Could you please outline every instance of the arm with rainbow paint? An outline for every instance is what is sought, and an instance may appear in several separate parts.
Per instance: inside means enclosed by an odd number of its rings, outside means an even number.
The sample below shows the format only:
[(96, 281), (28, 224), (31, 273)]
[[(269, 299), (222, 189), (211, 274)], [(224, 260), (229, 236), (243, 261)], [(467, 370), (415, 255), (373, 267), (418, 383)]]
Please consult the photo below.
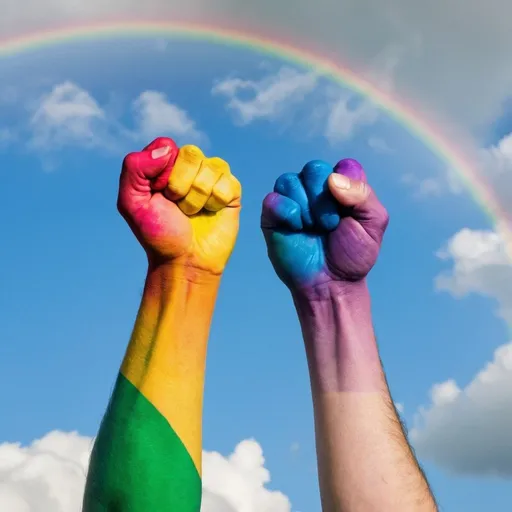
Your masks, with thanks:
[(135, 325), (109, 404), (93, 448), (84, 497), (83, 512), (199, 512), (201, 503), (202, 407), (207, 340), (221, 275), (233, 249), (238, 232), (241, 188), (226, 162), (218, 158), (206, 158), (196, 146), (185, 146), (179, 150), (171, 139), (158, 138), (140, 152), (130, 154), (125, 158), (120, 179), (118, 208), (148, 255), (148, 272), (142, 299)]
[(365, 173), (358, 162), (348, 159), (338, 163), (334, 169), (324, 162), (316, 161), (308, 163), (299, 174), (284, 174), (277, 180), (274, 190), (263, 201), (262, 226), (270, 259), (278, 276), (290, 289), (302, 328), (309, 369), (314, 409), (320, 490), (324, 512), (433, 512), (437, 510), (433, 494), (408, 442), (392, 401), (379, 355), (371, 318), (370, 297), (365, 278), (376, 261), (388, 222), (388, 214), (366, 181)]

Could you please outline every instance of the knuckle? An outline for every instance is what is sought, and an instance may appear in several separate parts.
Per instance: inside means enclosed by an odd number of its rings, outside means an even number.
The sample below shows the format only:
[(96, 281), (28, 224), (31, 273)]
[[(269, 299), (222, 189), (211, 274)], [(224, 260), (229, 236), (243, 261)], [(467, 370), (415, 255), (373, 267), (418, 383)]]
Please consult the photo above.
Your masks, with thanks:
[(299, 185), (298, 174), (294, 173), (285, 173), (280, 176), (276, 181), (275, 186), (275, 191), (282, 193), (285, 193), (291, 189), (296, 189)]
[(181, 148), (180, 155), (186, 160), (194, 163), (203, 159), (204, 155), (200, 148), (194, 145), (186, 145)]
[(186, 198), (178, 203), (179, 208), (187, 215), (192, 215), (198, 212), (200, 209), (189, 198)]
[(219, 202), (216, 198), (212, 196), (208, 200), (205, 206), (205, 209), (214, 212), (221, 210), (224, 206), (221, 202)]
[(212, 157), (208, 159), (208, 164), (211, 169), (218, 174), (230, 173), (230, 167), (228, 163), (223, 159), (219, 157)]
[(173, 194), (178, 197), (182, 197), (186, 196), (189, 191), (189, 188), (184, 184), (176, 181), (170, 180), (167, 186), (168, 190)]
[(202, 179), (196, 179), (193, 183), (191, 187), (191, 189), (197, 192), (198, 194), (203, 195), (209, 195), (213, 187), (212, 180), (205, 178)]
[(216, 200), (225, 205), (229, 203), (231, 201), (231, 197), (232, 195), (229, 190), (221, 189), (213, 192), (213, 194), (212, 194)]
[(269, 211), (274, 211), (277, 206), (280, 196), (278, 193), (272, 192), (268, 194), (264, 197), (263, 204), (263, 209)]
[(241, 182), (236, 177), (232, 175), (230, 178), (231, 183), (232, 185), (232, 189), (234, 193), (234, 195), (241, 195), (242, 187)]
[(229, 203), (232, 199), (234, 194), (233, 193), (233, 189), (234, 189), (236, 193), (236, 183), (240, 183), (235, 179), (231, 182), (235, 185), (232, 189), (231, 183), (228, 180), (222, 179), (216, 184), (212, 191), (212, 194), (215, 199), (225, 205)]
[(327, 162), (320, 160), (312, 160), (307, 163), (304, 167), (303, 172), (306, 176), (317, 177), (328, 175), (332, 172), (332, 169)]
[(389, 213), (385, 207), (381, 205), (381, 210), (380, 215), (381, 223), (384, 229), (386, 229), (389, 224), (390, 218), (390, 217)]
[(383, 232), (387, 227), (390, 220), (390, 216), (388, 211), (377, 199), (373, 208), (373, 217), (378, 225), (382, 228)]
[(138, 167), (139, 157), (139, 153), (135, 152), (131, 152), (124, 157), (122, 165), (122, 168), (127, 170), (129, 171), (136, 170)]

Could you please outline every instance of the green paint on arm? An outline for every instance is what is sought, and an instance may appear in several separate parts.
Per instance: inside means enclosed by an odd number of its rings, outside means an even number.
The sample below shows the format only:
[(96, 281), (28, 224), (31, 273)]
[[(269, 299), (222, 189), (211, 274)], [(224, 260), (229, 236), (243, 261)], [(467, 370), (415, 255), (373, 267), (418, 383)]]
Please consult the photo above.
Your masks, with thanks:
[(84, 499), (83, 512), (199, 512), (201, 503), (201, 479), (187, 450), (167, 421), (143, 395), (123, 375), (119, 374), (115, 389), (95, 443), (91, 457)]

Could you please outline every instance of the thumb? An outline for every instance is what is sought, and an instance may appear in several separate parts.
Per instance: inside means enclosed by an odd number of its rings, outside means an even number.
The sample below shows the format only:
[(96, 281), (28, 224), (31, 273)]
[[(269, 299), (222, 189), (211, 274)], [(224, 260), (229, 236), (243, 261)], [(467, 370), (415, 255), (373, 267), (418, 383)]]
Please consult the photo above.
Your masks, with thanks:
[(154, 190), (161, 190), (166, 187), (170, 172), (178, 154), (178, 149), (176, 144), (172, 139), (165, 137), (159, 137), (146, 146), (141, 152), (135, 154), (137, 162), (137, 170), (143, 177), (152, 181), (151, 188)]
[(376, 196), (370, 185), (368, 185), (366, 176), (362, 167), (356, 160), (350, 159), (346, 159), (341, 161), (335, 166), (334, 171), (329, 177), (328, 182), (329, 190), (339, 204), (344, 207), (351, 208), (351, 216), (363, 225), (367, 232), (376, 240), (380, 242), (389, 222), (389, 216), (386, 210)]
[(150, 200), (153, 191), (164, 190), (178, 152), (178, 148), (172, 139), (158, 138), (139, 152), (130, 153), (124, 159), (119, 184), (118, 207), (121, 213), (131, 211)]
[(370, 188), (365, 181), (352, 179), (342, 174), (332, 173), (328, 179), (329, 190), (339, 204), (345, 207), (353, 207), (361, 205), (366, 202), (370, 194)]

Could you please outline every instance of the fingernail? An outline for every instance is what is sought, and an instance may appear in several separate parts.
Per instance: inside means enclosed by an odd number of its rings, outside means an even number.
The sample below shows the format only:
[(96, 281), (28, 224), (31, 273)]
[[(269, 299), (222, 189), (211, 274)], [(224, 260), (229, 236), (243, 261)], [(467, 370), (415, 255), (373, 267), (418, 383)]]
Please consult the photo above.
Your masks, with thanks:
[(158, 159), (168, 154), (170, 150), (170, 147), (168, 146), (164, 146), (160, 148), (158, 148), (152, 151), (151, 156), (154, 159)]
[(347, 190), (351, 188), (351, 180), (345, 176), (341, 174), (334, 173), (333, 175), (332, 173), (332, 179), (335, 186), (335, 187), (340, 189)]

